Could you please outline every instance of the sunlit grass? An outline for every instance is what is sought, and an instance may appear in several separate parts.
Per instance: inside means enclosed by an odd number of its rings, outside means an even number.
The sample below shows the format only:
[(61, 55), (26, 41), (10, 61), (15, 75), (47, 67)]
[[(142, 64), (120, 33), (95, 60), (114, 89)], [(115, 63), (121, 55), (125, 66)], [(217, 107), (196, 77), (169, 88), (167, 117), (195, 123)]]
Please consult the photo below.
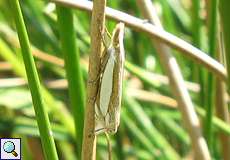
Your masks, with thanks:
[[(79, 159), (81, 150), (86, 99), (87, 69), (90, 50), (90, 24), (91, 14), (71, 7), (51, 4), (46, 1), (14, 0), (7, 1), (2, 0), (0, 4), (0, 117), (0, 137), (8, 137), (15, 136), (23, 138), (23, 153), (24, 159), (30, 159), (38, 154), (47, 159), (62, 159)], [(133, 30), (128, 25), (126, 26), (124, 43), (126, 56), (121, 116), (121, 123), (117, 134), (111, 137), (114, 159), (174, 159), (189, 158), (193, 149), (188, 128), (178, 108), (178, 97), (172, 89), (172, 84), (160, 61), (161, 55), (155, 47), (158, 42), (154, 45), (148, 35)], [(164, 29), (200, 49), (225, 65), (230, 76), (230, 22), (228, 13), (230, 8), (230, 2), (226, 0), (220, 0), (218, 5), (218, 0), (212, 0), (210, 8), (204, 1), (194, 0), (190, 2), (183, 0), (157, 0), (153, 2)], [(217, 72), (211, 73), (195, 59), (190, 60), (190, 56), (182, 56), (182, 52), (172, 48), (172, 56), (175, 56), (178, 63), (188, 91), (200, 121), (204, 136), (209, 145), (209, 151), (213, 159), (221, 159), (228, 160), (229, 156), (223, 143), (229, 141), (230, 133), (230, 124), (226, 122), (229, 117), (229, 105), (230, 85), (229, 77), (225, 82), (223, 76), (217, 76)], [(107, 6), (117, 9), (139, 18), (146, 19), (137, 4), (132, 1), (117, 1), (107, 1)], [(100, 134), (97, 138), (97, 159), (107, 159), (107, 145), (105, 136)], [(218, 98), (217, 87), (219, 82), (228, 88), (228, 100)], [(217, 103), (223, 104), (225, 117), (220, 117)], [(107, 29), (112, 30), (115, 23), (109, 19), (106, 20)], [(223, 86), (221, 95), (227, 95), (227, 90)], [(219, 132), (225, 136), (225, 141), (218, 136)], [(35, 150), (33, 144), (43, 144)], [(24, 21), (23, 21), (18, 2), (20, 3)], [(6, 82), (12, 82), (10, 87)], [(221, 30), (222, 37), (218, 35)], [(51, 129), (53, 134), (50, 136)]]

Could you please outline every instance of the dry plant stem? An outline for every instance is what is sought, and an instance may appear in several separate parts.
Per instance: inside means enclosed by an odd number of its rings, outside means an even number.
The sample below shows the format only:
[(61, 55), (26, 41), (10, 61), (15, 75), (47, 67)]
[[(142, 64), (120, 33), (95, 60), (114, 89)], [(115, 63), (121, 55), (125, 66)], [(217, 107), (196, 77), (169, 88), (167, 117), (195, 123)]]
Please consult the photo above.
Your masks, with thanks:
[(0, 71), (8, 71), (12, 69), (12, 66), (7, 62), (2, 62), (1, 60), (0, 65)]
[[(223, 39), (221, 39), (223, 43), (222, 52), (225, 57), (228, 74), (229, 76), (230, 74), (230, 45), (229, 47), (230, 41), (230, 26), (229, 11), (230, 1), (228, 0), (220, 0), (219, 3), (219, 9), (221, 20), (221, 26), (223, 35)], [(228, 139), (226, 143), (228, 142), (228, 143), (226, 147), (225, 145), (223, 149), (223, 151), (227, 153), (226, 154), (228, 153), (228, 155), (224, 155), (225, 160), (226, 159), (229, 159), (229, 136)], [(226, 84), (226, 88), (228, 88), (228, 93), (230, 96), (230, 79), (228, 76), (228, 83)], [(229, 118), (225, 117), (227, 121), (229, 122)], [(229, 111), (227, 111), (228, 115), (229, 117)], [(229, 108), (230, 104), (230, 102), (228, 105)], [(228, 150), (224, 150), (227, 149), (227, 146), (228, 146)]]
[(97, 81), (97, 77), (99, 76), (100, 68), (100, 55), (102, 52), (102, 47), (101, 34), (104, 30), (105, 12), (106, 0), (94, 0), (93, 11), (92, 10), (91, 31), (91, 53), (89, 59), (88, 81), (87, 86), (87, 99), (86, 110), (84, 128), (83, 146), (82, 149), (82, 159), (85, 160), (94, 160), (95, 158), (96, 152), (95, 154), (96, 148), (96, 138), (94, 133), (95, 125), (95, 106), (94, 108), (99, 81)]
[[(217, 96), (216, 97), (216, 106), (217, 116), (225, 122), (229, 124), (230, 123), (229, 116), (228, 112), (229, 113), (227, 105), (227, 100), (225, 95), (226, 87), (224, 82), (218, 79), (216, 81), (216, 95), (219, 95)], [(230, 140), (229, 136), (222, 132), (221, 132), (219, 136), (221, 142), (222, 152), (223, 157), (221, 157), (225, 160), (229, 160), (230, 158)]]
[[(155, 87), (159, 86), (156, 84), (168, 85), (169, 83), (169, 78), (167, 76), (154, 73), (141, 68), (134, 65), (127, 61), (126, 60), (125, 66), (127, 71), (136, 76), (142, 81), (150, 84)], [(199, 84), (187, 81), (185, 81), (186, 88), (191, 91), (194, 92), (200, 92), (200, 88)]]
[[(165, 68), (166, 73), (168, 76), (170, 81), (170, 85), (177, 101), (178, 102), (178, 106), (182, 114), (183, 121), (185, 125), (188, 130), (192, 145), (194, 153), (195, 158), (201, 160), (209, 160), (210, 156), (207, 145), (204, 138), (203, 137), (201, 131), (198, 117), (196, 114), (195, 110), (188, 92), (186, 88), (185, 83), (181, 74), (181, 72), (177, 63), (175, 57), (173, 57), (170, 50), (166, 45), (161, 43), (161, 42), (154, 40), (153, 39), (153, 44), (154, 44), (159, 54), (159, 56), (161, 63)], [(155, 23), (155, 19), (152, 17), (157, 17), (157, 13), (156, 15), (155, 9), (151, 1), (152, 0), (137, 0), (139, 6), (141, 10), (145, 17), (149, 19), (151, 23)], [(157, 20), (155, 25), (162, 28), (161, 24), (160, 24), (159, 20)]]
[[(48, 54), (37, 48), (31, 45), (31, 48), (33, 56), (34, 56), (42, 60), (56, 65), (62, 67), (64, 67), (64, 60), (62, 60), (62, 59), (52, 55)], [(0, 26), (3, 26), (1, 27), (0, 28), (0, 33), (3, 34), (5, 39), (13, 46), (17, 48), (20, 48), (20, 45), (18, 39), (16, 39), (15, 34), (8, 26), (5, 26), (5, 25), (1, 23)]]
[[(228, 97), (226, 97), (226, 87), (225, 82), (217, 78), (215, 82), (216, 82), (216, 95), (219, 95), (217, 96), (216, 97), (216, 108), (217, 116), (225, 122), (229, 124), (230, 124), (229, 112), (227, 103)], [(225, 160), (229, 160), (230, 158), (230, 137), (224, 133), (219, 133), (220, 143), (221, 143), (223, 159)], [(217, 57), (219, 61), (223, 63), (223, 59), (224, 51), (223, 43), (221, 40), (221, 33), (219, 33), (218, 36), (218, 48)]]
[[(63, 59), (57, 57), (49, 54), (33, 46), (31, 46), (32, 50), (32, 54), (35, 55), (33, 56), (41, 60), (55, 65), (60, 67), (64, 67), (64, 63)], [(1, 28), (0, 29), (0, 33), (3, 33), (4, 35), (4, 36), (10, 44), (18, 48), (19, 48), (19, 43), (17, 39), (16, 39), (10, 34), (5, 30)], [(154, 77), (154, 80), (152, 81), (156, 81), (159, 83), (164, 84), (168, 84), (169, 82), (168, 77), (163, 75), (160, 75), (155, 73), (151, 73), (151, 77)], [(186, 86), (189, 91), (196, 92), (200, 92), (200, 88), (199, 84), (187, 81), (185, 81)], [(88, 65), (88, 62), (81, 60), (81, 64)], [(127, 69), (127, 64), (128, 62), (126, 60), (126, 67)], [(2, 69), (1, 66), (1, 62), (0, 65), (0, 70)], [(0, 26), (2, 25), (1, 23)]]
[[(134, 90), (136, 92), (140, 92), (136, 94), (131, 94), (131, 97), (137, 99), (141, 101), (145, 101), (151, 103), (158, 103), (162, 105), (165, 105), (166, 107), (170, 107), (170, 109), (172, 109), (176, 106), (175, 110), (176, 108), (177, 110), (178, 105), (177, 101), (174, 99), (170, 97), (168, 97), (164, 95), (156, 94), (158, 93), (153, 94), (153, 92), (140, 90), (133, 88), (135, 89), (131, 89), (131, 91)], [(227, 124), (222, 120), (216, 117), (214, 117), (213, 122), (214, 125), (217, 130), (224, 133), (229, 136), (230, 134), (230, 126)], [(198, 106), (197, 105), (196, 110), (197, 112), (201, 118), (204, 118), (206, 113), (205, 114), (205, 110)], [(160, 100), (155, 100), (155, 96), (157, 95), (157, 97), (164, 97), (169, 101), (173, 103), (165, 103)], [(141, 94), (144, 94), (149, 97), (147, 98), (143, 98), (138, 96)]]
[[(112, 9), (108, 7), (106, 7), (106, 16), (116, 21), (123, 22), (125, 23), (125, 25), (138, 31), (144, 32), (148, 34), (150, 37), (177, 49), (177, 50), (181, 51), (180, 53), (184, 54), (184, 55), (189, 57), (189, 58), (197, 63), (204, 65), (207, 69), (222, 79), (226, 81), (227, 79), (227, 74), (226, 70), (223, 65), (218, 62), (209, 56), (205, 53), (188, 43), (181, 39), (173, 35), (154, 25), (143, 20), (127, 14), (123, 12)], [(90, 12), (92, 9), (92, 2), (87, 1), (83, 1), (61, 0), (49, 0), (52, 2), (58, 3), (58, 4), (74, 8), (85, 10)]]
[(176, 101), (170, 97), (169, 97), (156, 93), (143, 90), (131, 88), (130, 89), (129, 87), (128, 92), (130, 96), (135, 98), (136, 99), (147, 102), (156, 103), (162, 105), (167, 106), (171, 108), (177, 108), (177, 104), (178, 105)]
[(7, 88), (14, 87), (23, 86), (27, 84), (27, 83), (24, 79), (20, 78), (8, 78), (2, 79), (1, 77), (0, 82), (0, 88)]
[[(0, 82), (0, 88), (11, 88), (25, 86), (27, 85), (27, 82), (22, 78), (6, 78), (2, 79), (1, 77)], [(48, 87), (46, 88), (59, 90), (61, 89), (65, 89), (66, 90), (68, 86), (67, 81), (66, 79), (55, 79), (51, 80), (52, 79), (44, 81), (46, 86)]]

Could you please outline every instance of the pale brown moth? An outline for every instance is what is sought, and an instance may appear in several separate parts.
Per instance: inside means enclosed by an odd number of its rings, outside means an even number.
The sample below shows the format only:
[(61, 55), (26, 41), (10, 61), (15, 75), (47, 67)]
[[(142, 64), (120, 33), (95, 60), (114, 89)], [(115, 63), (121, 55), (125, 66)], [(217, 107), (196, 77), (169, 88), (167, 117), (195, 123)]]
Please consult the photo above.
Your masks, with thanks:
[(124, 65), (125, 56), (123, 43), (124, 29), (124, 23), (118, 23), (115, 28), (112, 35), (110, 44), (108, 46), (102, 36), (104, 43), (104, 51), (101, 60), (101, 73), (99, 79), (100, 79), (100, 83), (95, 106), (95, 134), (106, 133), (112, 134), (116, 133), (120, 122), (121, 99), (122, 91), (122, 84)]

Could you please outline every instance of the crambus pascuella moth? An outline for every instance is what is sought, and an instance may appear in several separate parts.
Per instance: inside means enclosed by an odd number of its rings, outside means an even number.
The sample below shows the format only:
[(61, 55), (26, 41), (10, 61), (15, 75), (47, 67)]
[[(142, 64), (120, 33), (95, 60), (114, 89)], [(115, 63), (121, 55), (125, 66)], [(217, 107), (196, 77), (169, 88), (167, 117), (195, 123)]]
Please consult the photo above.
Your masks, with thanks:
[[(101, 59), (101, 70), (99, 88), (97, 98), (95, 105), (95, 134), (103, 133), (107, 133), (112, 134), (116, 133), (120, 122), (120, 110), (121, 104), (122, 86), (122, 82), (124, 66), (124, 62), (125, 56), (123, 43), (124, 29), (124, 23), (118, 23), (115, 28), (112, 35), (110, 44), (107, 47), (105, 41), (104, 43), (105, 47), (104, 52)], [(102, 38), (104, 41), (103, 37)]]

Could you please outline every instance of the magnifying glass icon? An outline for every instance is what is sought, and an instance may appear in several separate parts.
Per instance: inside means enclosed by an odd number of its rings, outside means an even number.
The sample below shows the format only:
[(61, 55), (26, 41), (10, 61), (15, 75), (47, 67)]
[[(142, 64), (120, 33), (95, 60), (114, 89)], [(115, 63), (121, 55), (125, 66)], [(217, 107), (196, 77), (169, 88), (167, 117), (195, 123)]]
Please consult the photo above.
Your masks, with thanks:
[(15, 151), (15, 147), (14, 143), (10, 141), (6, 141), (3, 145), (3, 150), (8, 153), (10, 153), (16, 157), (18, 156), (17, 152)]

